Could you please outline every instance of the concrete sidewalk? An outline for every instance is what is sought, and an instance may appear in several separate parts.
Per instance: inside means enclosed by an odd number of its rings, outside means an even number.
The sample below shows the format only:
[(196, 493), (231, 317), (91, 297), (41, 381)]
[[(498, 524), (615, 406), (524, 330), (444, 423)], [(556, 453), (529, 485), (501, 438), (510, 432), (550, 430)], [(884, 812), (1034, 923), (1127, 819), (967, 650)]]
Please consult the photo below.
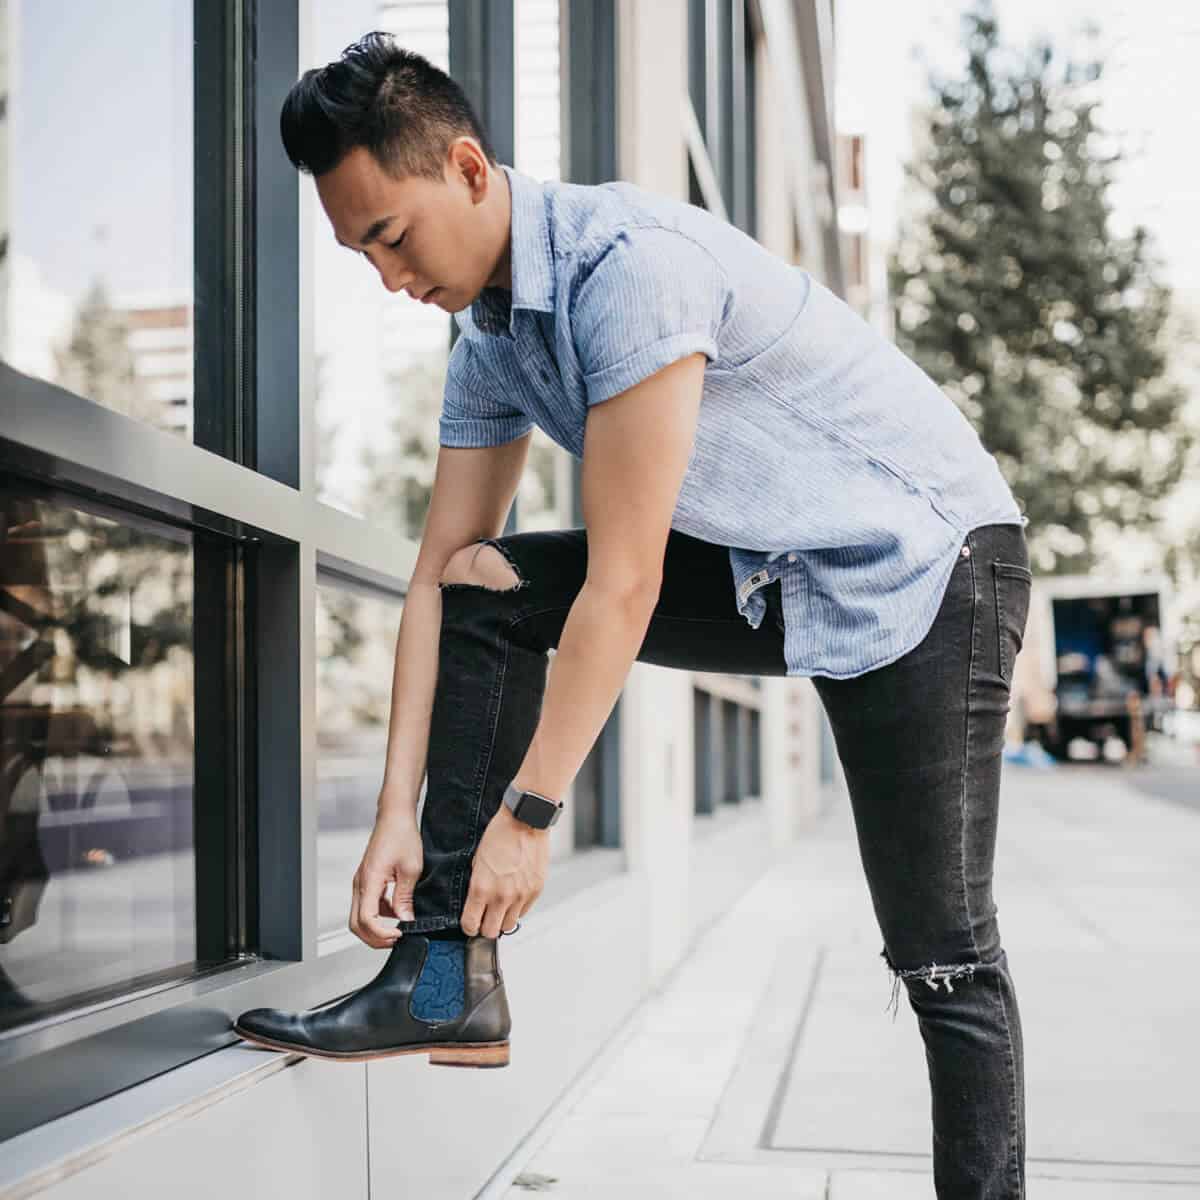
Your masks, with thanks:
[[(885, 1012), (892, 990), (858, 857), (847, 799), (834, 795), (819, 822), (705, 936), (482, 1196), (518, 1200), (536, 1191), (566, 1200), (584, 1197), (783, 1197), (819, 1200), (911, 1200), (933, 1198), (928, 1087), (923, 1045), (903, 988), (896, 1020)], [(1138, 787), (1138, 770), (1075, 766), (1042, 773), (1007, 766), (994, 882), (1001, 930), (1020, 1000), (1026, 1051), (1029, 1195), (1036, 1200), (1116, 1200), (1200, 1197), (1200, 811)]]

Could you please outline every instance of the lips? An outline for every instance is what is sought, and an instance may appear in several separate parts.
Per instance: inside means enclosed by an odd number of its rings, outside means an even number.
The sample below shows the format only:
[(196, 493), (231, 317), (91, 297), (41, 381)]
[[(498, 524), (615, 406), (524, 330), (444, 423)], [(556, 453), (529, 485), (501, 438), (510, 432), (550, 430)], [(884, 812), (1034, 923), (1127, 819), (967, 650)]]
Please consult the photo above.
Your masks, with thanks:
[(440, 289), (439, 287), (435, 287), (420, 298), (420, 303), (429, 303), (433, 297)]

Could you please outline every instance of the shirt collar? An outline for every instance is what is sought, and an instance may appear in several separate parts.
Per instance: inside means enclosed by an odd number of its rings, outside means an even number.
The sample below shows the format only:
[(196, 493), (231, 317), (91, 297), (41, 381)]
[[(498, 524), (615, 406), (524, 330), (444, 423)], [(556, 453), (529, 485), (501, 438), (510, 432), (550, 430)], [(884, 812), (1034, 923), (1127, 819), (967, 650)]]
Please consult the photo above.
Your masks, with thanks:
[(472, 315), (477, 325), (486, 332), (515, 337), (515, 313), (518, 308), (553, 313), (555, 286), (553, 254), (545, 208), (544, 186), (535, 179), (504, 164), (499, 164), (509, 184), (511, 199), (511, 229), (510, 246), (511, 296), (505, 289), (485, 288), (472, 306)]

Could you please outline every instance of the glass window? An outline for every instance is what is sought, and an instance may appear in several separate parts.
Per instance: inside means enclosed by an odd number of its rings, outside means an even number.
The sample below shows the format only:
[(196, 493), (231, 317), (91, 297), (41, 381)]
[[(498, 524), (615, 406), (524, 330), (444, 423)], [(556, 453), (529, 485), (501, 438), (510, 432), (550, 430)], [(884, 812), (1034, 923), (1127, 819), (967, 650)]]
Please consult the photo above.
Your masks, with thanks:
[(57, 384), (104, 406), (191, 438), (193, 393), (193, 37), (191, 0), (143, 0), (119, 5), (93, 0), (49, 4), (31, 0), (0, 2), (0, 357), (23, 373)]
[(694, 749), (694, 811), (698, 814), (711, 814), (714, 809), (714, 786), (713, 763), (714, 740), (712, 734), (712, 714), (714, 701), (710, 694), (698, 688), (693, 688)]
[[(542, 181), (561, 180), (559, 0), (517, 0), (514, 14), (516, 55), (515, 136), (516, 159), (515, 168)], [(529, 455), (517, 494), (517, 529), (522, 530), (552, 529), (567, 526), (566, 502), (569, 479), (568, 455), (539, 427), (533, 427)], [(576, 835), (586, 837), (586, 830)]]
[(193, 546), (186, 532), (133, 525), (7, 487), (0, 488), (0, 1029), (94, 997), (118, 985), (152, 982), (194, 969), (196, 953), (196, 904), (193, 820), (194, 714), (193, 665)]
[[(419, 538), (427, 509), (438, 449), (438, 424), (450, 339), (450, 315), (435, 305), (423, 305), (403, 293), (389, 294), (369, 261), (339, 244), (316, 198), (314, 285), (314, 349), (316, 360), (316, 415), (319, 451), (316, 469), (318, 493), (323, 502), (386, 525), (407, 537)], [(447, 0), (314, 0), (312, 13), (315, 54), (303, 69), (336, 60), (344, 48), (373, 29), (393, 33), (399, 45), (422, 54), (443, 70), (449, 69), (449, 13)], [(301, 185), (313, 189), (313, 181), (306, 176)]]
[(395, 648), (402, 608), (400, 599), (323, 583), (318, 587), (316, 608), (318, 833), (318, 933), (334, 932), (346, 929), (350, 911), (352, 879), (374, 825), (385, 760)]
[(707, 77), (708, 73), (707, 56), (708, 41), (707, 34), (707, 0), (688, 0), (688, 84), (689, 94), (698, 124), (702, 132), (706, 130), (707, 114)]
[(715, 701), (719, 706), (721, 717), (723, 780), (722, 800), (727, 803), (737, 803), (742, 799), (741, 784), (741, 732), (740, 706), (729, 700)]
[(759, 710), (749, 710), (749, 719), (750, 756), (748, 789), (750, 794), (761, 798), (762, 794), (761, 763), (761, 715)]
[(516, 0), (515, 17), (516, 64), (516, 167), (539, 180), (561, 179), (560, 97), (559, 0)]

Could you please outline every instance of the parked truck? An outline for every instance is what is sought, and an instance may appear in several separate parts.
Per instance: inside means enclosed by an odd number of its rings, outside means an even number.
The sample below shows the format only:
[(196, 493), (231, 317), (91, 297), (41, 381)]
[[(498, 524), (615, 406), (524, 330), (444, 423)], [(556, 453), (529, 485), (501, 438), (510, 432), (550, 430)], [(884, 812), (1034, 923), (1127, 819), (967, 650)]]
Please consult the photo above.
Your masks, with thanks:
[(1145, 729), (1160, 729), (1171, 708), (1175, 669), (1170, 582), (1164, 577), (1045, 576), (1034, 580), (1024, 646), (1014, 669), (1010, 739), (1039, 741), (1054, 757), (1065, 758), (1071, 743), (1079, 737), (1096, 744), (1102, 754), (1110, 738), (1119, 738), (1128, 750), (1139, 753)]

